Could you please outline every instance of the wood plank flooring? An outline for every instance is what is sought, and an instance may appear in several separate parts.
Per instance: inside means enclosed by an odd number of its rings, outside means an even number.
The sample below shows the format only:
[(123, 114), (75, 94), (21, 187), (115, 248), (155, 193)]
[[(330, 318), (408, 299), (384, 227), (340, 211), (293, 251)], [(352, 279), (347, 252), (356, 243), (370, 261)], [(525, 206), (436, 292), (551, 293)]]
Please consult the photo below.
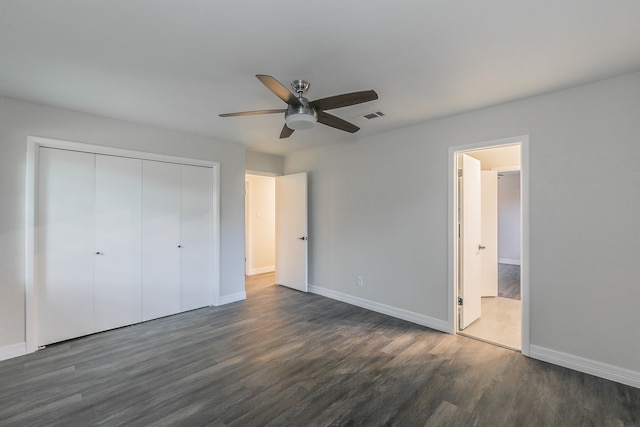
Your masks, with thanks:
[(248, 300), (214, 308), (205, 308), (58, 344), (25, 356), (0, 362), (0, 426), (347, 426), (364, 425), (437, 426), (640, 426), (640, 390), (527, 358), (515, 352), (456, 335), (445, 334), (313, 294), (307, 294), (271, 284), (272, 279), (259, 277), (264, 282), (247, 286)]

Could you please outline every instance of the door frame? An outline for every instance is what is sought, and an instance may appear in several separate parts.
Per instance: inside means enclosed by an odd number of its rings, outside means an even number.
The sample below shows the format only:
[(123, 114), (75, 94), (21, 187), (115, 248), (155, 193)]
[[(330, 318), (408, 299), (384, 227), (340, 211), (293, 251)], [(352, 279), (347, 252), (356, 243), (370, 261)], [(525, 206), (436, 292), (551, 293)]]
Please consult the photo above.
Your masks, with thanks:
[(480, 149), (520, 144), (521, 210), (521, 280), (521, 353), (527, 357), (530, 353), (530, 306), (529, 269), (529, 135), (523, 135), (507, 138), (485, 141), (471, 144), (449, 147), (448, 152), (448, 247), (448, 276), (449, 280), (448, 293), (448, 315), (449, 333), (458, 334), (458, 308), (457, 304), (458, 292), (458, 261), (457, 238), (458, 190), (457, 153)]
[(128, 150), (105, 146), (33, 136), (27, 136), (25, 216), (26, 220), (25, 239), (25, 294), (26, 304), (25, 308), (26, 352), (31, 353), (37, 350), (38, 318), (37, 267), (37, 253), (38, 247), (37, 234), (38, 191), (37, 184), (39, 176), (39, 148), (43, 147), (107, 155), (190, 165), (209, 167), (213, 169), (213, 204), (212, 209), (213, 217), (213, 270), (212, 287), (213, 305), (219, 305), (220, 301), (220, 162)]
[(248, 212), (251, 212), (251, 182), (247, 180), (246, 176), (247, 174), (245, 172), (245, 264), (244, 268), (245, 272), (245, 276), (249, 276), (250, 271), (250, 267), (252, 264), (251, 256), (252, 250), (251, 217)]

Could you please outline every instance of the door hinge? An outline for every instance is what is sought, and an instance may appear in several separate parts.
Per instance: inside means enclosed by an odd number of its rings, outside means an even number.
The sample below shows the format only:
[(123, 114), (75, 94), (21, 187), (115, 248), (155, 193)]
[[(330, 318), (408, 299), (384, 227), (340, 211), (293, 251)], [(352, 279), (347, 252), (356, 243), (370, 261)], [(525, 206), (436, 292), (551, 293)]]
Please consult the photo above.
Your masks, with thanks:
[(463, 171), (462, 169), (458, 169), (458, 177), (462, 177), (463, 175)]
[(463, 301), (462, 297), (458, 297), (458, 305), (461, 306), (463, 305)]

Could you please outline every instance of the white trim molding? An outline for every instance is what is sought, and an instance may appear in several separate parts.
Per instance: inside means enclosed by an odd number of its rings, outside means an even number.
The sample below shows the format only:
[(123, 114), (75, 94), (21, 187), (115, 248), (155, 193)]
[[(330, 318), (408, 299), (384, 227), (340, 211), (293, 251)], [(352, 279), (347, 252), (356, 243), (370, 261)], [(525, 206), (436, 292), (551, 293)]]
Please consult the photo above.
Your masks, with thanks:
[(535, 345), (530, 345), (530, 351), (529, 356), (532, 358), (602, 378), (634, 387), (640, 388), (640, 372), (638, 372), (596, 361), (565, 353)]
[(274, 272), (275, 272), (275, 265), (271, 266), (269, 266), (249, 269), (248, 275), (250, 276), (267, 273)]
[(21, 343), (0, 347), (0, 361), (20, 356), (27, 354), (27, 350), (26, 341)]
[(433, 329), (447, 333), (451, 333), (448, 322), (410, 311), (394, 307), (373, 301), (335, 291), (322, 287), (309, 284), (309, 292), (353, 305), (410, 322)]
[(519, 259), (515, 259), (499, 258), (498, 261), (499, 264), (518, 265), (518, 267), (521, 263)]
[(217, 305), (223, 305), (227, 304), (244, 300), (246, 300), (246, 292), (239, 292), (234, 294), (224, 295), (220, 296), (219, 300)]

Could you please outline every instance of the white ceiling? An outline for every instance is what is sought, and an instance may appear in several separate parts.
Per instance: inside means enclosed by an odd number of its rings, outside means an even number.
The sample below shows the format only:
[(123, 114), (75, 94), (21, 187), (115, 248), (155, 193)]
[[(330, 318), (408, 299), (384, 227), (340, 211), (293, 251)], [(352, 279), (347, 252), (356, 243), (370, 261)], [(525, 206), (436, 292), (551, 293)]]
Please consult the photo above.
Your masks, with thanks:
[(520, 170), (521, 156), (521, 148), (519, 144), (487, 148), (471, 151), (467, 151), (464, 153), (475, 158), (481, 162), (481, 170), (490, 170), (511, 171)]
[[(344, 142), (440, 117), (640, 70), (640, 0), (332, 0), (316, 1), (290, 0), (245, 0), (223, 1), (201, 0), (0, 0), (0, 94), (7, 96), (239, 142), (255, 150), (279, 154), (322, 145)], [(284, 120), (282, 115), (218, 118), (219, 113), (282, 107), (286, 106), (253, 76), (258, 73), (271, 75), (287, 86), (295, 78), (312, 82), (307, 97), (311, 100), (346, 92), (375, 89), (380, 97), (378, 101), (331, 111), (363, 128), (357, 134), (349, 134), (319, 125), (308, 131), (297, 131), (287, 140), (277, 139)], [(374, 111), (383, 111), (387, 116), (369, 121), (359, 116)]]

